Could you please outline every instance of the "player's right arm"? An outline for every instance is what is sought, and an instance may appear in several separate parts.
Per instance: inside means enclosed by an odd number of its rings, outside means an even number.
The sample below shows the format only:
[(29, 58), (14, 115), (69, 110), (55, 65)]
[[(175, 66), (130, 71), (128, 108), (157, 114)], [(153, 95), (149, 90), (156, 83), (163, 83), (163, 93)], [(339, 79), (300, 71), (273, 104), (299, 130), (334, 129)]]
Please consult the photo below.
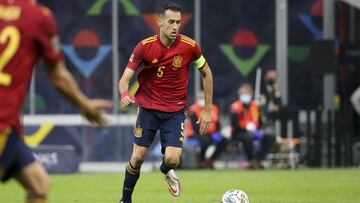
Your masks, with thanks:
[(40, 53), (43, 57), (46, 65), (46, 71), (51, 84), (57, 90), (68, 100), (78, 108), (89, 121), (96, 124), (103, 125), (107, 123), (103, 109), (106, 108), (111, 108), (113, 105), (111, 101), (96, 99), (89, 99), (83, 94), (75, 80), (64, 64), (61, 49), (57, 25), (53, 16), (48, 9), (42, 9), (44, 15), (41, 21), (37, 25), (35, 39), (40, 51)]
[(61, 60), (55, 63), (47, 63), (46, 68), (47, 74), (51, 84), (57, 90), (69, 101), (74, 105), (79, 108), (82, 114), (91, 122), (102, 126), (106, 124), (107, 122), (105, 114), (103, 113), (103, 109), (107, 108), (111, 108), (113, 106), (112, 102), (107, 100), (97, 99), (90, 99), (83, 94), (72, 75), (67, 69), (63, 61)]
[(127, 65), (121, 78), (119, 82), (119, 92), (121, 96), (121, 106), (125, 108), (126, 107), (134, 103), (135, 103), (135, 98), (128, 93), (129, 84), (136, 70), (142, 62), (143, 54), (143, 45), (140, 41), (134, 49), (133, 52), (130, 57)]
[(121, 106), (125, 108), (126, 107), (134, 103), (135, 103), (134, 98), (129, 94), (128, 90), (130, 81), (133, 76), (135, 72), (135, 71), (129, 68), (126, 68), (119, 82), (119, 92), (121, 96)]

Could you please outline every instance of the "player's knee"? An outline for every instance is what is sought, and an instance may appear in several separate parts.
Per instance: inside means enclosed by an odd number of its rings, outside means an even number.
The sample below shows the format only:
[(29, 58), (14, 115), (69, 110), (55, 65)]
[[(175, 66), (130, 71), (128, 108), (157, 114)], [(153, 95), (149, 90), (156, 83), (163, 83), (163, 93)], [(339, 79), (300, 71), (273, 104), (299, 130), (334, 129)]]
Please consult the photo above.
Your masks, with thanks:
[(178, 157), (174, 156), (166, 156), (164, 159), (165, 164), (170, 167), (173, 168), (177, 167), (179, 165), (180, 161), (180, 159)]
[(50, 187), (50, 180), (48, 175), (44, 175), (40, 177), (39, 177), (35, 184), (30, 188), (28, 192), (33, 195), (35, 196), (44, 197), (48, 194)]
[(142, 164), (144, 161), (144, 157), (136, 155), (133, 155), (131, 158), (130, 162), (133, 167), (136, 168), (140, 168)]

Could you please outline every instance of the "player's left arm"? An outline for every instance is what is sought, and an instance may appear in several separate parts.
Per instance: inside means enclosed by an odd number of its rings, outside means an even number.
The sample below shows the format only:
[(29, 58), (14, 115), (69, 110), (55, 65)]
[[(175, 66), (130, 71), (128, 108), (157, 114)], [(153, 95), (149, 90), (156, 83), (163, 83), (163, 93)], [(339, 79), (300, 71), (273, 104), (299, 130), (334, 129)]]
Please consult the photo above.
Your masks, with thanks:
[(196, 123), (200, 124), (200, 134), (202, 135), (206, 134), (207, 131), (210, 125), (212, 116), (211, 109), (212, 103), (213, 97), (212, 99), (213, 93), (213, 79), (211, 70), (209, 66), (205, 61), (204, 65), (200, 68), (198, 70), (200, 71), (203, 83), (203, 87), (205, 95), (205, 103), (204, 110), (201, 114), (199, 119)]

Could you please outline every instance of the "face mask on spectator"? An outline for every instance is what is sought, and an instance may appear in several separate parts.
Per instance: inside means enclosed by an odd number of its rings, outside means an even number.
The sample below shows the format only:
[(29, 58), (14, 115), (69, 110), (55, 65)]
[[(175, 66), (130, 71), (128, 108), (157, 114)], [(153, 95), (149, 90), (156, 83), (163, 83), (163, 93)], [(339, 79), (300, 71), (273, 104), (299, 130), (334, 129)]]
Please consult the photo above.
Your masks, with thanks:
[(196, 102), (202, 107), (204, 107), (205, 104), (205, 100), (204, 99), (200, 99)]
[(270, 85), (273, 85), (275, 82), (276, 81), (272, 79), (268, 79), (267, 81), (266, 79), (266, 83)]
[(240, 101), (244, 104), (249, 104), (251, 101), (251, 95), (245, 94), (244, 95), (240, 95), (239, 100), (240, 98)]

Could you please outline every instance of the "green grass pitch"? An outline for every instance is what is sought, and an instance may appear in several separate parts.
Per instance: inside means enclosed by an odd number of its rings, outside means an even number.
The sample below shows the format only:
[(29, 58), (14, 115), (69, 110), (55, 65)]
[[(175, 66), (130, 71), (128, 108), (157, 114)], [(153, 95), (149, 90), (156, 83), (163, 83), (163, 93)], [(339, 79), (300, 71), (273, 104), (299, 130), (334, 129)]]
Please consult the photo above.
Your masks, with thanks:
[[(240, 189), (245, 191), (248, 195), (251, 203), (360, 203), (360, 169), (305, 169), (296, 171), (286, 170), (274, 170), (258, 171), (236, 170), (177, 170), (177, 174), (181, 178), (183, 189), (180, 197), (176, 198), (172, 197), (168, 191), (162, 176), (159, 171), (147, 173), (142, 173), (135, 190), (133, 197), (133, 203), (167, 203), (171, 202), (178, 203), (205, 203), (212, 202), (219, 203), (224, 192), (229, 189)], [(112, 173), (108, 174), (84, 174), (81, 173), (73, 175), (51, 175), (52, 188), (49, 197), (49, 202), (58, 203), (117, 203), (120, 197), (120, 193), (123, 179), (123, 173), (116, 174)], [(22, 203), (24, 200), (24, 193), (18, 184), (13, 180), (6, 184), (0, 185), (0, 202), (5, 203)]]

